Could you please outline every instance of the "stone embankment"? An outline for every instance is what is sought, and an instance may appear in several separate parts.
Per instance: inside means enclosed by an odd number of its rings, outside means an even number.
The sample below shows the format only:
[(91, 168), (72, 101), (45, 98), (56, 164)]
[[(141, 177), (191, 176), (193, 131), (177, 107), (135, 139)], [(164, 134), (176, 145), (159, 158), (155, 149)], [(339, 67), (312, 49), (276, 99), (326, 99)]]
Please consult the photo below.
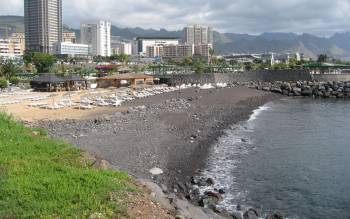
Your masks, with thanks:
[(301, 96), (319, 98), (350, 98), (350, 82), (320, 82), (308, 81), (286, 82), (277, 81), (275, 82), (251, 82), (237, 83), (237, 85), (244, 86), (252, 88), (259, 90), (268, 91), (275, 93), (282, 94), (288, 96)]

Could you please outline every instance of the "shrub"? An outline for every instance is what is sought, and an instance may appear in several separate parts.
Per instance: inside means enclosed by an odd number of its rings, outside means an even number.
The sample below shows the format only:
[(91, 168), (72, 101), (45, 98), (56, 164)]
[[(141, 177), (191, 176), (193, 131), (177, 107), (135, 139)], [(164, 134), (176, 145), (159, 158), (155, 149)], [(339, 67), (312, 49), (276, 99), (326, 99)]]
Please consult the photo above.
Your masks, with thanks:
[(17, 77), (11, 77), (9, 81), (10, 81), (11, 84), (18, 85), (20, 81), (21, 80)]
[(0, 78), (0, 89), (3, 89), (8, 87), (8, 83), (6, 79), (2, 78)]

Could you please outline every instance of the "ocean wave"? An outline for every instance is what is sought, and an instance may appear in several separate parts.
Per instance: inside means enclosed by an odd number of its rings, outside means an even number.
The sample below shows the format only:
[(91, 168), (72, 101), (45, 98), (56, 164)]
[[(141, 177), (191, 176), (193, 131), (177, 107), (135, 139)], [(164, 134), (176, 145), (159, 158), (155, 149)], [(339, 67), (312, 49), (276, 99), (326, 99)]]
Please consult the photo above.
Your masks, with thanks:
[(264, 105), (253, 111), (253, 113), (250, 117), (248, 121), (249, 122), (256, 120), (259, 115), (263, 112), (271, 109), (271, 106), (267, 105)]

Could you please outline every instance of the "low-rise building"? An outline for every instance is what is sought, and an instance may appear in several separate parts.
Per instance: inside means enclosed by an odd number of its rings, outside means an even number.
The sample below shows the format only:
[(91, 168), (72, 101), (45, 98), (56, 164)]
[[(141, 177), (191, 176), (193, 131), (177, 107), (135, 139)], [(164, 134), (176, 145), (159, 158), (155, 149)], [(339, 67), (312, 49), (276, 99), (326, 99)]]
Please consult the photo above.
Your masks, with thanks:
[(163, 46), (160, 46), (154, 45), (152, 46), (147, 46), (146, 49), (146, 57), (152, 58), (159, 57), (163, 56)]
[(74, 32), (63, 32), (62, 36), (63, 42), (77, 43), (76, 37), (76, 33)]
[(164, 49), (163, 56), (165, 58), (177, 58), (192, 57), (194, 53), (194, 45), (167, 45), (166, 47), (165, 45), (163, 51)]
[(178, 45), (179, 43), (179, 38), (173, 37), (139, 37), (135, 39), (137, 46), (137, 55), (144, 56), (146, 56), (147, 51), (147, 47), (152, 46), (159, 46), (174, 45)]
[(85, 44), (76, 44), (68, 42), (62, 42), (55, 45), (54, 55), (63, 55), (71, 57), (86, 57), (91, 55), (90, 46)]

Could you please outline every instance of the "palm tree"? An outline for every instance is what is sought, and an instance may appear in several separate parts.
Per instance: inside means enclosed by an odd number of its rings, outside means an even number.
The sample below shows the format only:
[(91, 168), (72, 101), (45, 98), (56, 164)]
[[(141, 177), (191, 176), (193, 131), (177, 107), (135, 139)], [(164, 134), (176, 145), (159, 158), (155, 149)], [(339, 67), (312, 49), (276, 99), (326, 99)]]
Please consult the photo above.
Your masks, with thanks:
[(1, 66), (0, 72), (0, 75), (8, 80), (12, 77), (16, 76), (16, 74), (20, 72), (20, 68), (14, 64), (11, 60), (7, 61)]

